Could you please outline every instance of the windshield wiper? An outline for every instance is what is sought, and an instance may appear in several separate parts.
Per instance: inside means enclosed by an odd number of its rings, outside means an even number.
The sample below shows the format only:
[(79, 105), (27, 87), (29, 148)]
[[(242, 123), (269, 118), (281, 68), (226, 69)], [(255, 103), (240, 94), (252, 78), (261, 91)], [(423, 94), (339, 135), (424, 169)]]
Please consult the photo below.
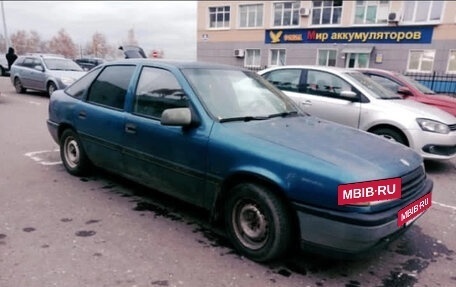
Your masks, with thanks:
[(296, 111), (287, 111), (289, 112), (285, 112), (273, 114), (269, 115), (268, 118), (279, 117), (286, 117), (292, 115), (296, 115), (299, 113)]
[(244, 116), (240, 117), (224, 118), (220, 119), (220, 123), (227, 122), (238, 121), (242, 121), (246, 122), (254, 120), (265, 120), (270, 118), (267, 116)]

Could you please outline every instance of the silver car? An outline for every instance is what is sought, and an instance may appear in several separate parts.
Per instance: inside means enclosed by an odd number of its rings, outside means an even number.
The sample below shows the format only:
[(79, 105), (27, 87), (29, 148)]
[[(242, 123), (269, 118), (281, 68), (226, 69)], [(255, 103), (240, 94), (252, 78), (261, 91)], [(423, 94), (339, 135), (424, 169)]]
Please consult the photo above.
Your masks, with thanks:
[(10, 72), (10, 77), (11, 81), (15, 87), (17, 93), (24, 93), (28, 89), (47, 92), (49, 96), (56, 90), (63, 89), (72, 83), (77, 79), (86, 74), (86, 73), (77, 63), (70, 59), (55, 55), (45, 55), (29, 54), (31, 55), (19, 56), (12, 66)]
[(314, 66), (281, 66), (266, 69), (258, 73), (264, 77), (278, 88), (282, 90), (300, 105), (302, 109), (313, 115), (380, 135), (413, 148), (425, 159), (449, 159), (456, 156), (456, 117), (439, 109), (411, 100), (406, 100), (384, 88), (359, 72), (352, 70), (332, 67)]

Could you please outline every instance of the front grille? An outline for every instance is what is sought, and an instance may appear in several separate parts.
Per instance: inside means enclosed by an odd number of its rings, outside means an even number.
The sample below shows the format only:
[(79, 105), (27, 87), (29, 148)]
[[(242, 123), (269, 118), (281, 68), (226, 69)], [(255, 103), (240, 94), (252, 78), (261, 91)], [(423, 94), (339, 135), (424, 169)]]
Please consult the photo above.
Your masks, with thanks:
[(449, 125), (450, 130), (452, 131), (456, 131), (456, 124), (452, 124), (454, 125)]
[(401, 198), (405, 199), (420, 191), (423, 187), (425, 183), (426, 175), (424, 169), (425, 168), (419, 167), (418, 168), (407, 174), (401, 177), (402, 181), (402, 193)]

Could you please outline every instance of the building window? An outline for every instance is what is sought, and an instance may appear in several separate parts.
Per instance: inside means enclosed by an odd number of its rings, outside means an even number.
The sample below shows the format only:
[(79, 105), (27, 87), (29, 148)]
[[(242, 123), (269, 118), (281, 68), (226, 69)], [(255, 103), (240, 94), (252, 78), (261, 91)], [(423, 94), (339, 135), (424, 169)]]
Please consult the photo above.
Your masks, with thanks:
[(431, 22), (440, 21), (441, 19), (443, 9), (444, 1), (404, 1), (404, 15), (403, 22), (410, 22), (414, 23)]
[(389, 1), (356, 1), (355, 21), (353, 22), (356, 24), (374, 24), (387, 23), (388, 16), (389, 12)]
[(323, 66), (336, 66), (336, 61), (337, 51), (335, 50), (327, 50), (319, 49), (318, 51), (317, 64)]
[(345, 67), (348, 68), (368, 68), (369, 66), (370, 54), (368, 53), (346, 53), (345, 60)]
[(209, 27), (212, 28), (218, 29), (229, 28), (230, 24), (230, 6), (221, 6), (217, 7), (209, 7), (209, 21), (210, 19)]
[(343, 0), (335, 0), (333, 1), (312, 1), (313, 6), (312, 9), (312, 25), (321, 25), (336, 24), (340, 24), (341, 19), (342, 5)]
[(456, 73), (456, 50), (450, 50), (449, 57), (448, 65), (447, 69), (447, 73)]
[(411, 50), (409, 53), (407, 71), (412, 72), (432, 72), (435, 56), (435, 50)]
[(260, 51), (260, 49), (246, 49), (245, 54), (244, 66), (247, 67), (255, 68), (259, 68), (261, 64)]
[(286, 2), (274, 3), (274, 14), (273, 16), (274, 26), (299, 26), (299, 17), (300, 1), (295, 1), (293, 2)]
[(250, 5), (240, 5), (239, 7), (239, 11), (240, 15), (239, 16), (240, 22), (239, 24), (241, 28), (262, 27), (263, 25), (263, 4), (254, 4)]
[(281, 66), (286, 64), (285, 59), (286, 54), (286, 50), (284, 49), (271, 49), (270, 52), (270, 65), (273, 66)]

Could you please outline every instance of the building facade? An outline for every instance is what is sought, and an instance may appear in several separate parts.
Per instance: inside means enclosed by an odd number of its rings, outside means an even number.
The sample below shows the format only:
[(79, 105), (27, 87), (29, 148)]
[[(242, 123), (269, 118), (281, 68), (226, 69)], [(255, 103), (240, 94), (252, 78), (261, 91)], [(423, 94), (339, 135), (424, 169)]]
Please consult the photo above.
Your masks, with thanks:
[(198, 1), (197, 40), (197, 60), (222, 63), (256, 69), (277, 65), (305, 64), (344, 67), (365, 67), (385, 69), (410, 73), (434, 73), (456, 74), (456, 1), (351, 1), (336, 0), (332, 1)]

